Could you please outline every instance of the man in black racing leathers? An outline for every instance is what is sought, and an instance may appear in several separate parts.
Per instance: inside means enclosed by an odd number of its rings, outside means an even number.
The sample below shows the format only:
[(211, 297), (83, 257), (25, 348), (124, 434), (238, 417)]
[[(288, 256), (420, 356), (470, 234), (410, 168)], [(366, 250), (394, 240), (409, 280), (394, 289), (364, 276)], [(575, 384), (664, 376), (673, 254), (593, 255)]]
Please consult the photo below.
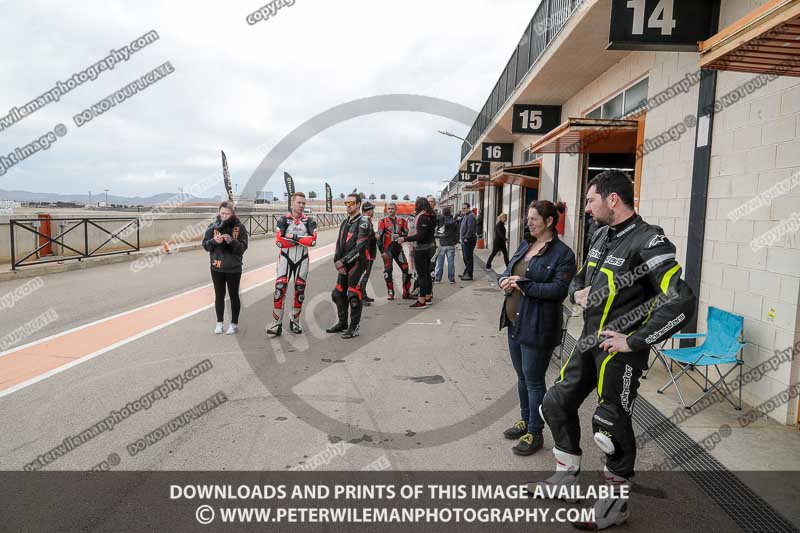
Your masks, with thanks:
[(364, 306), (370, 306), (374, 299), (368, 296), (367, 287), (373, 264), (377, 256), (377, 237), (373, 225), (373, 220), (375, 205), (368, 201), (363, 203), (361, 208), (362, 216), (366, 217), (369, 221), (370, 225), (369, 233), (370, 233), (367, 251), (367, 265), (363, 274), (360, 284), (363, 296), (362, 301)]
[[(339, 273), (336, 285), (332, 293), (332, 299), (337, 308), (338, 322), (326, 330), (330, 334), (344, 331), (342, 338), (349, 339), (358, 336), (359, 326), (363, 306), (362, 299), (362, 291), (360, 283), (368, 262), (367, 255), (370, 236), (371, 223), (367, 217), (360, 214), (361, 200), (359, 194), (351, 194), (344, 200), (348, 217), (341, 225), (336, 244), (334, 260), (336, 269)], [(350, 309), (350, 319), (348, 324), (348, 305)]]
[[(626, 173), (609, 169), (592, 180), (587, 195), (587, 209), (602, 226), (594, 234), (584, 266), (574, 278), (569, 289), (570, 300), (584, 308), (584, 327), (575, 349), (565, 363), (554, 386), (547, 391), (542, 403), (541, 414), (551, 430), (555, 443), (556, 473), (542, 484), (567, 485), (577, 483), (581, 457), (579, 407), (596, 388), (598, 402), (592, 418), (593, 441), (606, 455), (605, 471), (607, 483), (617, 486), (628, 483), (634, 472), (636, 446), (631, 417), (641, 374), (647, 366), (650, 347), (677, 332), (694, 313), (696, 296), (681, 278), (681, 267), (676, 260), (676, 249), (660, 227), (649, 225), (635, 213), (633, 205), (633, 184)], [(623, 523), (629, 516), (627, 500), (610, 498), (595, 502), (595, 522), (574, 524), (578, 527), (596, 530)]]

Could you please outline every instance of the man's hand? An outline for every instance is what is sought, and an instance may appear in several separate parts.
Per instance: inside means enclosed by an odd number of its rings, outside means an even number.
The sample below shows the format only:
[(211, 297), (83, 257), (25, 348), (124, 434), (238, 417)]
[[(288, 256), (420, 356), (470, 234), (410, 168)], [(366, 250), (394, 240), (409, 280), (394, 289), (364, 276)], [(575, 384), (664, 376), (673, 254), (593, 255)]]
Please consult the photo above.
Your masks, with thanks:
[(600, 343), (599, 347), (606, 352), (612, 352), (627, 353), (632, 351), (627, 342), (627, 335), (617, 332), (609, 330), (605, 330), (600, 333), (606, 338)]
[(384, 252), (381, 255), (382, 258), (385, 263), (389, 261), (390, 259), (388, 253)]
[(340, 260), (335, 262), (335, 267), (337, 271), (341, 274), (345, 275), (347, 274), (347, 270), (342, 260)]
[(405, 241), (406, 240), (402, 237), (400, 237), (394, 242), (397, 242), (399, 244), (403, 244)]
[(223, 234), (222, 236), (225, 242), (229, 244), (233, 239), (231, 235), (227, 234)]
[(588, 297), (591, 287), (585, 287), (585, 288), (575, 292), (574, 297), (575, 303), (584, 309), (588, 307)]

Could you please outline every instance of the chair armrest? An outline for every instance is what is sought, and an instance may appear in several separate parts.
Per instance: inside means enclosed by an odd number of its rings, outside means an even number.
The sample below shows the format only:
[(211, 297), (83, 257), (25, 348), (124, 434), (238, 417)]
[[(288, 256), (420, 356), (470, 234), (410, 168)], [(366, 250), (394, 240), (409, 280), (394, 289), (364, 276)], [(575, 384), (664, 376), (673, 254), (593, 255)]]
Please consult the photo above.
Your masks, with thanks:
[(680, 333), (672, 336), (671, 338), (676, 339), (686, 339), (699, 338), (707, 336), (707, 334), (705, 333)]

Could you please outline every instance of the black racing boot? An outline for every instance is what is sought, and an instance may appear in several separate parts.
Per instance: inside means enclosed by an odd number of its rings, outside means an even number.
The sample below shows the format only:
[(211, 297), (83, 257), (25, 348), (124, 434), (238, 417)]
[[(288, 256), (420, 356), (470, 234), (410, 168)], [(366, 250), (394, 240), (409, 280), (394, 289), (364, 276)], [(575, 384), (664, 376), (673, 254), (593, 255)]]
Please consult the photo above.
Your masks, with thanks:
[(281, 336), (282, 332), (282, 322), (274, 322), (271, 326), (267, 327), (266, 332), (267, 335), (275, 336), (276, 337)]
[(334, 290), (332, 294), (332, 299), (337, 308), (338, 322), (334, 325), (326, 329), (326, 333), (338, 333), (347, 330), (348, 326), (348, 316), (346, 296), (342, 293)]
[(297, 321), (294, 320), (290, 320), (289, 324), (289, 328), (292, 333), (297, 334), (302, 334), (303, 330), (298, 319)]
[(354, 327), (351, 323), (351, 326), (342, 334), (341, 338), (344, 339), (350, 339), (359, 336), (359, 326), (357, 323)]
[(348, 325), (346, 320), (344, 321), (340, 320), (336, 324), (326, 329), (326, 333), (338, 333), (344, 331), (348, 329)]
[(362, 310), (363, 301), (354, 296), (349, 299), (350, 309), (350, 325), (346, 332), (342, 336), (343, 339), (348, 339), (353, 338), (359, 335), (359, 327)]

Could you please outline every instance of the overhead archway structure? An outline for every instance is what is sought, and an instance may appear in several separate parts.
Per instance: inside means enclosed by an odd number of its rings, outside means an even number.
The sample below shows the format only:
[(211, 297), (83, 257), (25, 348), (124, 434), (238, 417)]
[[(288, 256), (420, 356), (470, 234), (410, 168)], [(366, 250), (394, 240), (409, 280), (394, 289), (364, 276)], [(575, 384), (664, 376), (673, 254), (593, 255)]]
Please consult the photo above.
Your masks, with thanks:
[(334, 126), (353, 119), (377, 113), (397, 111), (404, 112), (418, 112), (450, 119), (471, 127), (478, 112), (463, 105), (439, 98), (409, 94), (388, 94), (359, 99), (341, 104), (316, 115), (297, 127), (272, 148), (250, 177), (244, 188), (245, 193), (252, 194), (262, 189), (279, 168), (298, 148), (317, 135)]
[[(307, 402), (294, 390), (297, 385), (325, 369), (327, 365), (315, 366), (313, 361), (320, 359), (303, 357), (301, 352), (320, 346), (320, 340), (310, 335), (306, 340), (282, 337), (266, 340), (260, 336), (236, 337), (243, 353), (253, 371), (273, 397), (299, 419), (332, 437), (357, 436), (353, 443), (366, 444), (379, 441), (383, 449), (403, 450), (438, 446), (460, 440), (494, 423), (513, 409), (517, 401), (516, 385), (510, 387), (505, 393), (479, 412), (443, 427), (417, 432), (414, 439), (409, 439), (407, 434), (381, 431), (376, 428), (360, 428), (322, 412)], [(355, 100), (336, 106), (313, 117), (297, 127), (272, 148), (250, 177), (243, 191), (252, 194), (262, 189), (292, 154), (300, 147), (315, 136), (331, 127), (352, 119), (378, 113), (394, 111), (424, 113), (457, 121), (470, 128), (478, 112), (460, 104), (438, 98), (408, 94), (387, 94)], [(381, 342), (374, 339), (366, 339), (362, 336), (352, 343), (351, 354), (360, 349), (370, 342)], [(398, 327), (387, 321), (387, 328)], [(280, 357), (276, 356), (278, 349), (284, 354)], [(313, 305), (305, 313), (315, 311)], [(307, 319), (314, 320), (313, 316), (307, 315)]]

